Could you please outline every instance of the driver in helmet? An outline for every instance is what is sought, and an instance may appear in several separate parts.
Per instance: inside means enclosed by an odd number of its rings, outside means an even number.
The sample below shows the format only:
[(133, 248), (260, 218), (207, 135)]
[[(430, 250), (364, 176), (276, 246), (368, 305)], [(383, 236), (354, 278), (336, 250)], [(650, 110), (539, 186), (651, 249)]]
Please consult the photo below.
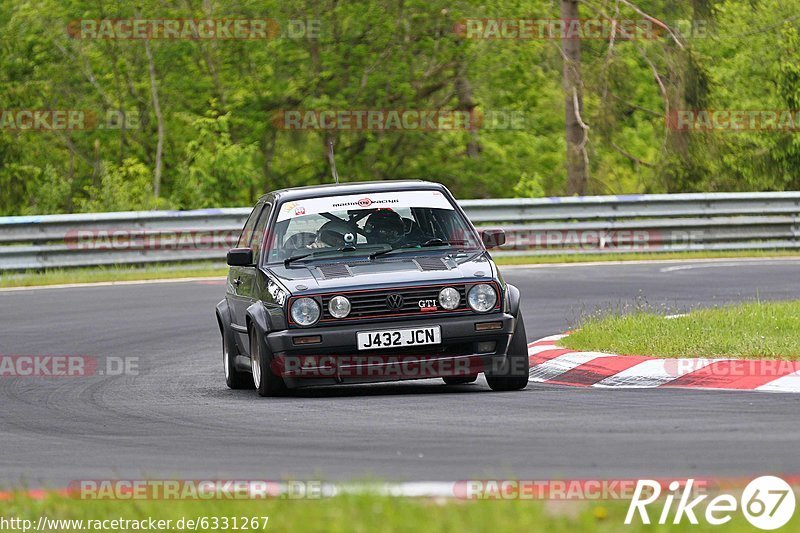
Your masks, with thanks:
[(388, 209), (381, 209), (369, 215), (365, 223), (364, 228), (366, 239), (369, 244), (385, 244), (393, 247), (397, 246), (405, 233), (405, 227), (402, 219), (399, 214), (392, 210)]
[(312, 248), (322, 248), (331, 247), (340, 248), (349, 245), (355, 245), (355, 232), (353, 227), (345, 221), (338, 221), (334, 220), (327, 222), (321, 226), (317, 232), (316, 240), (307, 247)]

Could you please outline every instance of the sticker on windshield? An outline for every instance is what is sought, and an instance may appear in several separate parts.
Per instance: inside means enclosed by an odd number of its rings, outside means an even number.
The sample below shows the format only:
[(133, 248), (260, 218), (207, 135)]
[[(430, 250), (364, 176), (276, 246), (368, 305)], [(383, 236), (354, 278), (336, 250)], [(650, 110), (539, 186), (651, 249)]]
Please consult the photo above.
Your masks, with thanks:
[(397, 191), (382, 193), (323, 197), (287, 202), (282, 204), (278, 218), (278, 222), (302, 216), (339, 211), (375, 209), (422, 208), (431, 208), (453, 210), (454, 208), (447, 198), (438, 191)]

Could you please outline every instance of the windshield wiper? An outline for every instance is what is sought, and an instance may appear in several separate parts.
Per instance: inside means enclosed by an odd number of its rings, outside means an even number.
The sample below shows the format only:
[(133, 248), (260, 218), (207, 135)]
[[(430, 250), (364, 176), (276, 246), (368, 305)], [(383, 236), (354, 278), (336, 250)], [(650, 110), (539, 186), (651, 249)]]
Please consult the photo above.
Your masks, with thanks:
[(301, 260), (305, 258), (310, 257), (320, 252), (329, 253), (336, 251), (341, 252), (350, 252), (357, 251), (357, 248), (353, 244), (348, 244), (339, 249), (333, 250), (329, 248), (327, 249), (320, 249), (307, 253), (291, 257), (284, 260), (284, 264), (287, 268), (292, 262)]
[(390, 248), (383, 250), (376, 251), (369, 255), (370, 261), (376, 257), (384, 255), (392, 252), (399, 251), (406, 251), (413, 248), (418, 247), (415, 245), (411, 245), (407, 244), (396, 248)]
[(300, 254), (302, 255), (293, 256), (284, 260), (284, 266), (288, 268), (291, 263), (295, 261), (298, 261), (307, 257), (314, 255), (315, 252), (309, 252), (311, 253)]
[(442, 239), (438, 238), (433, 238), (420, 245), (421, 247), (446, 246), (463, 245), (468, 242), (465, 240), (454, 240), (446, 241)]
[(397, 248), (391, 248), (375, 252), (369, 255), (370, 261), (376, 257), (398, 251), (407, 251), (415, 248), (417, 249), (427, 247), (464, 245), (469, 241), (463, 240), (459, 240), (445, 241), (439, 238), (433, 238), (421, 244), (406, 244)]

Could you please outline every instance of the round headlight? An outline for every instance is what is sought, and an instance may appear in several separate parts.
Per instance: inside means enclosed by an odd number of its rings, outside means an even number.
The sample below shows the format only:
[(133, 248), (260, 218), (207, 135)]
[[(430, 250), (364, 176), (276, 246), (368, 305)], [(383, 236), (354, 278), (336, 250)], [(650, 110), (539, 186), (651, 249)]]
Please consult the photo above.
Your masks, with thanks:
[(477, 284), (470, 289), (467, 298), (469, 306), (474, 310), (480, 312), (485, 312), (494, 308), (497, 302), (497, 295), (495, 290), (490, 284)]
[(295, 323), (302, 326), (309, 326), (317, 322), (320, 316), (320, 306), (314, 299), (305, 297), (296, 300), (292, 303), (290, 312), (291, 316)]
[(328, 308), (331, 315), (336, 318), (344, 318), (348, 316), (351, 310), (351, 305), (348, 299), (343, 296), (335, 296), (329, 301)]
[(456, 309), (460, 302), (460, 296), (459, 292), (455, 289), (451, 287), (444, 287), (439, 293), (439, 297), (438, 297), (440, 305), (445, 309), (450, 310)]

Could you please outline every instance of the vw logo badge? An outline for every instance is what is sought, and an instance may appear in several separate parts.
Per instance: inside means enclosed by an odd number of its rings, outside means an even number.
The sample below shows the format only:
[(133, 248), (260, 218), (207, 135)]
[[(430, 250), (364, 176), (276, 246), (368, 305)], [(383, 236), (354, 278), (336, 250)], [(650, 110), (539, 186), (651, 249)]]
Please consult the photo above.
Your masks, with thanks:
[(386, 298), (386, 304), (389, 309), (401, 309), (403, 305), (403, 296), (400, 294), (395, 293), (389, 294)]

